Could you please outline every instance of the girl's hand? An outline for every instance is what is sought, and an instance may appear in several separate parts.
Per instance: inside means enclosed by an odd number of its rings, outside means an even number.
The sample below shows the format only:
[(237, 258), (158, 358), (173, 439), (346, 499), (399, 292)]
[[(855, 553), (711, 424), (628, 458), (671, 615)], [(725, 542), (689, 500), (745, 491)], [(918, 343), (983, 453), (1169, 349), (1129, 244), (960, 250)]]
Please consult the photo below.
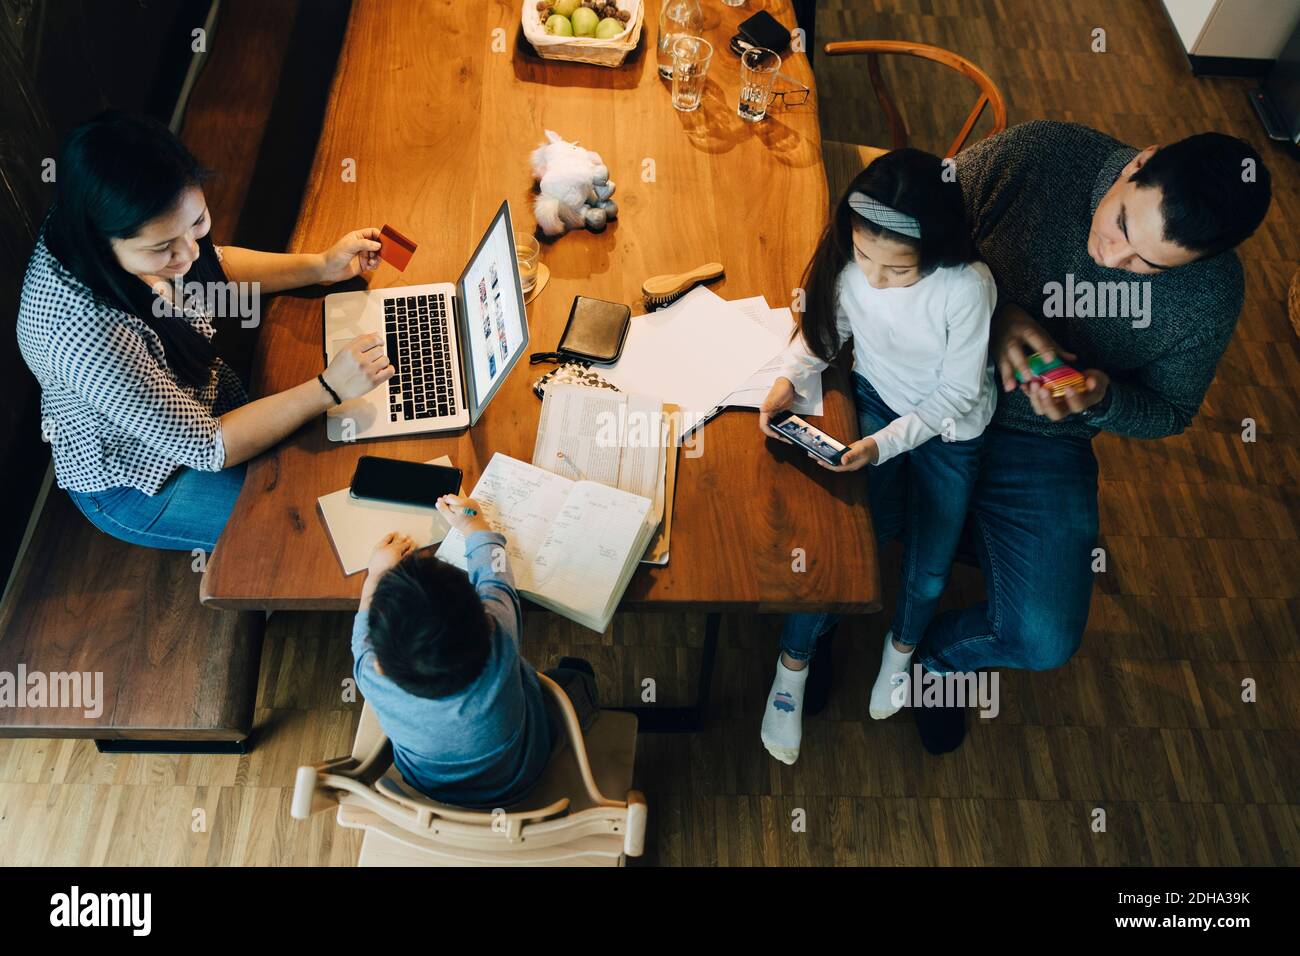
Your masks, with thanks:
[(403, 533), (391, 532), (378, 542), (372, 553), (368, 569), (369, 580), (376, 580), (395, 566), (414, 549), (414, 540)]
[(794, 444), (769, 425), (771, 416), (792, 406), (796, 398), (796, 394), (793, 384), (786, 377), (778, 377), (760, 407), (759, 412), (759, 427), (764, 435), (790, 444)]
[(873, 437), (866, 437), (849, 445), (839, 465), (831, 465), (810, 455), (821, 465), (828, 470), (839, 472), (849, 472), (858, 470), (867, 465), (876, 463), (879, 456), (879, 449)]
[(364, 395), (393, 376), (395, 371), (385, 351), (383, 338), (374, 332), (353, 339), (330, 363), (322, 376), (343, 402)]
[(483, 515), (481, 505), (472, 498), (455, 495), (443, 495), (436, 503), (436, 508), (450, 526), (467, 536), (477, 531), (492, 531), (491, 527)]
[(328, 284), (343, 281), (355, 277), (363, 271), (371, 271), (379, 266), (380, 230), (372, 226), (349, 233), (320, 255), (320, 266), (319, 283)]

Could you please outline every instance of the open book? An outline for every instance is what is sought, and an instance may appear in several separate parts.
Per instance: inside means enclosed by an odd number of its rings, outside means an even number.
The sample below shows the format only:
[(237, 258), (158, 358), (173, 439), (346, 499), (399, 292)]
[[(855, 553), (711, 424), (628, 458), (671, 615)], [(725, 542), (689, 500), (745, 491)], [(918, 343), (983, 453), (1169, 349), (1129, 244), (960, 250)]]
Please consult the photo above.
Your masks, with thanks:
[(643, 560), (655, 564), (667, 564), (673, 480), (675, 476), (677, 418), (675, 406), (665, 406), (658, 398), (574, 384), (551, 383), (546, 386), (532, 463), (548, 471), (575, 480), (593, 481), (651, 499), (652, 513), (659, 530)]
[[(472, 492), (490, 525), (507, 537), (506, 549), (519, 591), (540, 605), (601, 633), (606, 629), (657, 526), (651, 499), (593, 481), (569, 479), (499, 453), (494, 455)], [(465, 569), (465, 537), (453, 528), (439, 547), (437, 557)]]

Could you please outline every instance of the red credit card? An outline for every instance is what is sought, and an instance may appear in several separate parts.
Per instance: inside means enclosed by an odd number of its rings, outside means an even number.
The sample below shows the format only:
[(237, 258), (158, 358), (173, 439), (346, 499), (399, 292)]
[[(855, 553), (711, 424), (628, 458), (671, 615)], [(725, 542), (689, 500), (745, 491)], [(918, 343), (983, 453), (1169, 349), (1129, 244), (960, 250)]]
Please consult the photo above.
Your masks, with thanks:
[(388, 225), (384, 225), (381, 230), (381, 242), (380, 257), (400, 271), (404, 270), (418, 247), (415, 243)]

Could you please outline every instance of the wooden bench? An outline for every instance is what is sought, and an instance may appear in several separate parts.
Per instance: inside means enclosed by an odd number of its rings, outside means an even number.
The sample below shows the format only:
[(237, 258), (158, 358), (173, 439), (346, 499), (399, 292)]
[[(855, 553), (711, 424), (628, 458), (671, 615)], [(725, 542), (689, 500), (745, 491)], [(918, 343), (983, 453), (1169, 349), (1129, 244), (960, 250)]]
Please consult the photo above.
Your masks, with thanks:
[(190, 553), (155, 551), (128, 545), (99, 532), (80, 513), (65, 494), (55, 489), (50, 493), (0, 616), (0, 670), (17, 677), (21, 666), (27, 673), (81, 675), (64, 683), (71, 706), (0, 706), (0, 737), (94, 737), (101, 750), (244, 752), (252, 727), (265, 616), (255, 612), (215, 613), (199, 605), (197, 575)]
[[(80, 514), (64, 492), (51, 487), (0, 611), (0, 737), (92, 737), (103, 752), (246, 753), (252, 730), (265, 617), (259, 612), (216, 612), (198, 603), (202, 565), (189, 553), (150, 550), (128, 545), (99, 532)], [(265, 5), (252, 0), (226, 0), (213, 37), (208, 60), (190, 98), (181, 137), (196, 155), (219, 172), (206, 189), (215, 220), (214, 239), (276, 250), (288, 243), (347, 17), (347, 0)], [(41, 701), (32, 694), (45, 686)]]

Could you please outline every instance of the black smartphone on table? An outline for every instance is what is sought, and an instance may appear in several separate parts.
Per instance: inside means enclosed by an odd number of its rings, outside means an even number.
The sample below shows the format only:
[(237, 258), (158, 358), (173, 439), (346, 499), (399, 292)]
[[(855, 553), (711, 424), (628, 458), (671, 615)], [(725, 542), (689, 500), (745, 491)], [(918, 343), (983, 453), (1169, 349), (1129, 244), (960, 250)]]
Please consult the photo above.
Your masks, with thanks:
[(353, 498), (368, 499), (433, 508), (442, 495), (459, 493), (462, 482), (462, 471), (458, 468), (363, 455), (359, 460), (350, 487), (350, 493)]
[(820, 459), (832, 465), (839, 465), (844, 455), (848, 450), (847, 446), (813, 426), (787, 409), (772, 415), (769, 420), (769, 425), (776, 431)]

